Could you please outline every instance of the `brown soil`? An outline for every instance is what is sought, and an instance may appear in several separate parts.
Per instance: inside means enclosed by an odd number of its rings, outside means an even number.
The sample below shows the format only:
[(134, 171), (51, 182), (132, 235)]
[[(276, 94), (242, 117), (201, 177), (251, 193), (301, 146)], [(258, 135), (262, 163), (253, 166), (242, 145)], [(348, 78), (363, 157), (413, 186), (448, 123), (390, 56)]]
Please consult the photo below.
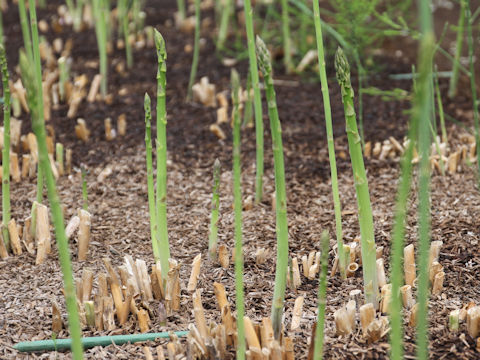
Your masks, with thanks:
[[(142, 49), (134, 52), (135, 68), (123, 76), (112, 70), (109, 75), (109, 89), (115, 99), (113, 105), (83, 103), (77, 116), (85, 118), (93, 137), (86, 145), (76, 138), (74, 132), (75, 121), (66, 119), (66, 105), (53, 111), (51, 123), (56, 129), (58, 140), (73, 149), (75, 166), (85, 163), (89, 169), (89, 209), (93, 215), (93, 241), (90, 246), (88, 262), (80, 263), (73, 255), (73, 264), (76, 277), (81, 276), (82, 269), (89, 268), (98, 273), (104, 271), (102, 258), (108, 255), (116, 266), (128, 255), (153, 263), (150, 241), (145, 162), (143, 96), (146, 90), (153, 97), (155, 93), (156, 59), (154, 49)], [(156, 26), (166, 38), (168, 54), (168, 86), (167, 90), (168, 124), (168, 223), (172, 257), (181, 262), (181, 278), (184, 286), (188, 280), (191, 261), (200, 251), (206, 259), (212, 179), (212, 164), (217, 156), (222, 163), (221, 198), (219, 240), (233, 249), (231, 142), (230, 129), (226, 125), (227, 140), (219, 141), (208, 129), (217, 117), (215, 109), (184, 102), (190, 66), (191, 55), (184, 52), (184, 46), (193, 39), (166, 25), (171, 19), (176, 4), (170, 0), (160, 8), (152, 0), (147, 3), (147, 23)], [(321, 96), (319, 84), (301, 84), (298, 78), (284, 76), (280, 70), (275, 78), (292, 81), (276, 87), (280, 117), (282, 122), (287, 182), (290, 252), (300, 256), (319, 249), (319, 236), (324, 228), (334, 235), (334, 218)], [(449, 311), (471, 301), (480, 302), (480, 284), (475, 275), (480, 265), (480, 254), (478, 250), (480, 203), (474, 169), (464, 166), (462, 173), (442, 177), (434, 174), (432, 181), (432, 240), (444, 241), (440, 259), (446, 273), (444, 293), (430, 301), (430, 358), (435, 359), (474, 359), (479, 357), (472, 337), (448, 332), (447, 321)], [(0, 359), (69, 357), (69, 353), (26, 355), (17, 352), (11, 347), (19, 341), (51, 339), (51, 297), (63, 304), (61, 274), (56, 249), (43, 265), (35, 266), (33, 257), (25, 254), (0, 262)], [(265, 202), (243, 213), (243, 235), (245, 254), (245, 295), (247, 316), (257, 321), (269, 315), (273, 290), (275, 263), (275, 216), (269, 201), (274, 190), (273, 166), (268, 119), (265, 112)], [(382, 359), (388, 356), (388, 336), (373, 345), (365, 344), (360, 332), (340, 340), (334, 333), (333, 312), (348, 300), (349, 290), (362, 287), (361, 271), (354, 277), (342, 282), (337, 276), (328, 279), (325, 359)], [(386, 247), (385, 255), (389, 255), (394, 204), (399, 172), (397, 162), (371, 160), (367, 162), (377, 244)], [(364, 99), (366, 139), (380, 142), (391, 136), (402, 139), (406, 126), (408, 102), (383, 102), (377, 96)], [(293, 334), (297, 358), (305, 358), (312, 326), (316, 316), (317, 281), (303, 279), (303, 285), (295, 292), (288, 289), (285, 308), (285, 324), (289, 327), (294, 300), (299, 295), (306, 296), (301, 329)], [(233, 265), (227, 270), (204, 260), (198, 286), (202, 291), (203, 303), (209, 319), (218, 322), (220, 317), (213, 291), (213, 281), (224, 283), (233, 306), (235, 300)], [(345, 240), (352, 241), (359, 233), (354, 186), (348, 157), (338, 160), (339, 179)], [(46, 33), (48, 39), (74, 37), (73, 72), (93, 77), (98, 69), (84, 66), (88, 62), (99, 61), (93, 29), (75, 35), (69, 28), (60, 34)], [(229, 69), (215, 56), (210, 34), (205, 33), (206, 45), (202, 50), (198, 77), (207, 76), (220, 90), (229, 90)], [(242, 136), (243, 198), (254, 194), (255, 166), (255, 142), (253, 129), (244, 129)], [(74, 174), (59, 180), (58, 185), (67, 220), (81, 205), (81, 183), (79, 171), (76, 167)], [(23, 182), (12, 186), (12, 216), (21, 223), (28, 214), (35, 192), (35, 182)], [(371, 79), (371, 85), (384, 89), (397, 87), (410, 89), (410, 81), (390, 81), (387, 74), (409, 72), (408, 60), (387, 58), (380, 61), (388, 65), (382, 74)], [(194, 322), (190, 294), (182, 287), (181, 311), (168, 319), (167, 327), (152, 323), (152, 331), (182, 330)], [(7, 46), (12, 74), (21, 40), (17, 11), (13, 5), (4, 16)], [(348, 153), (339, 88), (330, 72), (332, 79), (330, 86), (337, 150)], [(142, 358), (142, 344), (89, 349), (86, 358), (119, 359)], [(109, 142), (105, 141), (103, 122), (106, 117), (116, 118), (123, 113), (127, 114), (128, 134)], [(460, 94), (454, 102), (445, 104), (446, 111), (461, 121), (471, 122), (471, 102), (466, 92)], [(416, 242), (416, 201), (413, 195), (407, 230), (406, 243)], [(406, 327), (406, 348), (409, 358), (415, 354), (414, 329)], [(256, 265), (254, 253), (261, 246), (270, 252), (265, 264)], [(97, 174), (108, 165), (114, 172), (104, 183), (97, 182)], [(40, 11), (39, 17), (49, 20), (58, 3), (50, 0), (48, 11)], [(114, 333), (136, 333), (135, 323), (128, 324)], [(110, 58), (113, 63), (124, 61), (124, 52), (116, 50)], [(448, 123), (453, 143), (462, 130)], [(246, 62), (236, 66), (245, 77)], [(84, 336), (106, 335), (85, 330)], [(30, 129), (25, 115), (23, 134)], [(119, 96), (118, 92), (125, 87), (127, 95)], [(442, 90), (446, 90), (448, 82), (441, 82)], [(76, 244), (72, 242), (72, 253), (76, 255)], [(64, 330), (58, 337), (68, 337)]]

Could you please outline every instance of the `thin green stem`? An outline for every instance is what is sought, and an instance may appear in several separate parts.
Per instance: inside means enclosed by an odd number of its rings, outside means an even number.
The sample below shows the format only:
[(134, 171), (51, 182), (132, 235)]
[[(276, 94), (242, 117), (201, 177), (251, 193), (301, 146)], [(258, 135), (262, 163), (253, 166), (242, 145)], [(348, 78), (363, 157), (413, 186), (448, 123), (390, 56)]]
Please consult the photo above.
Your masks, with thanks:
[(119, 7), (121, 26), (122, 32), (124, 36), (125, 48), (126, 53), (127, 67), (130, 68), (132, 67), (133, 63), (132, 47), (129, 40), (129, 19), (128, 14), (129, 16), (128, 0), (119, 0)]
[(319, 65), (319, 70), (324, 109), (327, 138), (328, 151), (329, 155), (332, 189), (334, 205), (335, 219), (336, 229), (337, 247), (339, 259), (339, 267), (342, 278), (346, 278), (346, 261), (343, 249), (344, 244), (343, 242), (341, 208), (338, 185), (338, 181), (333, 130), (330, 99), (327, 79), (323, 39), (320, 17), (320, 11), (318, 1), (313, 1), (314, 17)]
[(256, 173), (255, 200), (258, 204), (262, 201), (263, 193), (264, 156), (264, 131), (261, 94), (260, 90), (259, 81), (257, 61), (255, 51), (253, 20), (253, 13), (250, 0), (245, 0), (244, 4), (245, 8), (245, 22), (247, 37), (247, 41), (249, 60), (249, 71), (251, 78), (254, 95), (255, 126), (256, 136)]
[(211, 260), (214, 260), (216, 257), (218, 237), (218, 229), (219, 207), (220, 202), (219, 199), (220, 173), (220, 162), (217, 158), (214, 163), (213, 172), (214, 184), (212, 192), (212, 205), (211, 218), (209, 230), (209, 255)]
[(107, 61), (107, 27), (106, 23), (107, 21), (106, 17), (108, 13), (106, 9), (106, 0), (97, 0), (93, 1), (92, 8), (95, 20), (95, 28), (99, 53), (100, 62), (101, 86), (101, 93), (103, 98), (105, 98), (107, 94), (107, 78), (108, 74)]
[(220, 25), (218, 34), (217, 43), (217, 48), (221, 50), (222, 50), (227, 37), (230, 18), (232, 14), (233, 10), (233, 5), (232, 0), (223, 0), (223, 7), (221, 13)]
[(147, 92), (145, 94), (144, 101), (145, 121), (146, 129), (145, 133), (146, 153), (147, 180), (148, 198), (150, 222), (150, 227), (152, 247), (154, 256), (156, 262), (160, 260), (160, 251), (157, 239), (157, 230), (158, 226), (156, 222), (155, 192), (154, 187), (153, 159), (152, 150), (151, 123), (151, 100)]
[(439, 72), (435, 71), (435, 77), (434, 75), (435, 85), (435, 89), (437, 104), (438, 111), (440, 122), (442, 137), (442, 142), (447, 144), (448, 140), (447, 133), (445, 123), (445, 117), (442, 99), (440, 90), (439, 86), (438, 73)]
[(162, 277), (165, 286), (169, 267), (169, 262), (170, 254), (167, 224), (167, 163), (167, 150), (166, 127), (167, 123), (166, 108), (166, 76), (167, 66), (166, 64), (167, 54), (165, 46), (165, 42), (161, 34), (155, 29), (155, 41), (158, 61), (157, 82), (157, 108), (156, 106), (157, 134), (156, 144), (157, 152), (157, 178), (156, 201), (157, 233), (157, 240), (160, 252), (160, 258)]
[(431, 140), (430, 135), (431, 111), (433, 98), (431, 92), (432, 60), (435, 44), (430, 0), (422, 0), (418, 2), (419, 10), (419, 16), (421, 31), (420, 45), (418, 62), (419, 76), (417, 83), (416, 102), (416, 111), (419, 119), (418, 138), (420, 162), (419, 167), (419, 193), (418, 197), (419, 235), (418, 261), (419, 269), (417, 299), (418, 304), (417, 313), (417, 360), (427, 360), (428, 356), (428, 301), (429, 291), (428, 264), (430, 241), (430, 163), (429, 159)]
[(327, 278), (328, 253), (329, 251), (329, 236), (328, 231), (324, 230), (321, 237), (321, 266), (319, 278), (318, 299), (318, 308), (317, 323), (316, 327), (314, 351), (313, 360), (319, 360), (323, 358), (324, 329), (325, 312), (326, 302)]
[(177, 0), (177, 7), (179, 16), (181, 21), (185, 20), (186, 16), (186, 9), (185, 0)]
[(237, 322), (237, 359), (245, 360), (245, 346), (244, 315), (244, 300), (243, 277), (243, 258), (242, 235), (242, 202), (241, 179), (241, 152), (240, 131), (241, 123), (239, 111), (239, 80), (238, 73), (233, 69), (231, 74), (232, 82), (233, 120), (234, 129), (233, 130), (233, 157), (234, 197), (234, 209), (235, 227), (234, 231), (235, 241), (235, 278), (236, 300)]
[(22, 34), (24, 42), (24, 46), (29, 63), (32, 65), (33, 61), (32, 42), (30, 29), (29, 26), (29, 22), (28, 18), (25, 4), (25, 0), (18, 0), (19, 14), (21, 26)]
[(198, 67), (200, 40), (200, 33), (201, 29), (200, 27), (201, 17), (200, 0), (195, 0), (195, 25), (194, 44), (192, 64), (189, 81), (187, 92), (187, 99), (186, 97), (187, 102), (191, 101), (192, 97), (192, 89), (196, 76)]
[(453, 62), (452, 75), (450, 79), (448, 95), (451, 98), (455, 97), (457, 91), (457, 87), (459, 76), (459, 66), (458, 66), (462, 51), (465, 28), (465, 16), (466, 0), (460, 0), (460, 10), (459, 19), (457, 27), (456, 47), (455, 52), (455, 61)]
[(348, 141), (357, 198), (359, 223), (360, 223), (361, 246), (364, 286), (365, 297), (366, 303), (372, 303), (376, 309), (378, 306), (378, 290), (376, 270), (376, 249), (374, 235), (373, 217), (367, 178), (364, 163), (362, 151), (361, 141), (357, 126), (353, 98), (354, 94), (350, 79), (350, 68), (347, 60), (341, 48), (338, 48), (335, 58), (335, 66), (338, 81), (341, 87), (342, 99), (344, 106)]
[(409, 194), (412, 180), (412, 161), (418, 130), (418, 117), (416, 113), (413, 113), (410, 122), (409, 134), (408, 135), (409, 142), (401, 161), (401, 174), (400, 181), (397, 192), (397, 196), (392, 234), (391, 269), (391, 277), (392, 289), (390, 319), (391, 326), (390, 339), (391, 348), (390, 353), (391, 360), (399, 360), (403, 359), (403, 338), (402, 301), (400, 293), (400, 288), (403, 284), (403, 255), (405, 232), (405, 225)]
[(10, 241), (9, 237), (8, 226), (11, 216), (10, 184), (10, 105), (10, 99), (9, 76), (6, 54), (4, 46), (0, 44), (0, 64), (2, 77), (3, 93), (3, 138), (2, 161), (2, 232), (3, 240), (8, 251), (10, 248)]
[(283, 39), (284, 65), (287, 73), (290, 73), (293, 69), (291, 49), (290, 27), (289, 22), (289, 9), (288, 0), (281, 0), (281, 4), (282, 12), (281, 16), (282, 20), (282, 33)]
[(256, 44), (258, 64), (264, 78), (265, 90), (269, 113), (274, 160), (276, 206), (277, 251), (277, 256), (274, 293), (272, 305), (272, 312), (271, 316), (275, 339), (279, 339), (281, 334), (282, 326), (282, 317), (286, 286), (288, 262), (288, 234), (287, 205), (285, 179), (284, 161), (281, 124), (279, 118), (276, 100), (276, 96), (273, 84), (271, 61), (270, 54), (266, 47), (265, 43), (257, 36)]
[(35, 74), (32, 74), (32, 68), (26, 57), (21, 53), (20, 60), (24, 68), (29, 79), (29, 90), (27, 87), (27, 94), (33, 103), (38, 102), (34, 107), (32, 114), (32, 127), (37, 139), (39, 162), (39, 167), (46, 180), (49, 201), (50, 203), (60, 262), (63, 275), (64, 287), (69, 322), (69, 327), (72, 343), (73, 359), (78, 360), (83, 359), (83, 352), (81, 340), (81, 331), (74, 284), (73, 279), (73, 274), (68, 246), (68, 241), (65, 232), (63, 215), (57, 191), (48, 156), (46, 141), (46, 134), (43, 116), (43, 97), (42, 84), (37, 22), (35, 2), (31, 0), (30, 5), (30, 21), (32, 34), (33, 48), (33, 57)]
[(472, 32), (472, 25), (471, 16), (470, 1), (466, 0), (466, 5), (465, 14), (467, 25), (467, 37), (468, 49), (469, 63), (470, 77), (471, 93), (473, 105), (474, 124), (475, 130), (475, 140), (477, 152), (477, 175), (480, 187), (480, 151), (478, 150), (480, 146), (480, 129), (479, 120), (478, 101), (476, 85), (475, 69), (474, 60), (474, 40)]

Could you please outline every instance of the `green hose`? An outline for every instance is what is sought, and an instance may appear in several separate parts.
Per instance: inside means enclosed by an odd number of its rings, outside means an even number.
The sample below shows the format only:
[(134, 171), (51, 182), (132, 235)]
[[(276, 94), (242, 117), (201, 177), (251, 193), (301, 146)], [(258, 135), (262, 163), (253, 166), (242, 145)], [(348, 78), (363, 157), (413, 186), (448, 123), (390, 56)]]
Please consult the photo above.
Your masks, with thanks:
[[(97, 337), (85, 337), (81, 338), (84, 349), (99, 346), (107, 346), (112, 344), (119, 345), (127, 343), (131, 343), (155, 340), (158, 338), (169, 338), (171, 333), (167, 332), (162, 332), (160, 333), (130, 334), (130, 335), (103, 336)], [(52, 351), (69, 350), (71, 347), (71, 339), (58, 339), (54, 340), (46, 340), (21, 342), (15, 345), (14, 349), (23, 352)], [(179, 331), (173, 332), (176, 336), (181, 337), (187, 335), (189, 331)]]

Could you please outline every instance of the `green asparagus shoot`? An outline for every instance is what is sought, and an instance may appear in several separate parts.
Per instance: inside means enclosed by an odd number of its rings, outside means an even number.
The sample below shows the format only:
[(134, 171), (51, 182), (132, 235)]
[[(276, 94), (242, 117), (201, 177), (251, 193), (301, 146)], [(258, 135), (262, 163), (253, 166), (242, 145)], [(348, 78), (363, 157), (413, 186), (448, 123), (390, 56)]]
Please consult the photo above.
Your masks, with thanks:
[(324, 329), (325, 312), (326, 302), (327, 278), (328, 255), (329, 249), (329, 236), (328, 231), (324, 230), (321, 236), (321, 266), (319, 278), (318, 301), (318, 312), (316, 330), (314, 342), (315, 342), (314, 353), (313, 360), (319, 360), (323, 358)]
[(237, 321), (237, 331), (238, 335), (237, 344), (237, 359), (245, 359), (245, 346), (244, 315), (244, 300), (243, 277), (243, 258), (242, 235), (242, 203), (241, 180), (241, 152), (240, 131), (241, 123), (239, 111), (239, 107), (240, 103), (239, 98), (239, 80), (238, 73), (233, 69), (231, 74), (232, 90), (233, 112), (233, 158), (234, 192), (235, 244), (235, 277), (236, 299)]
[(244, 4), (245, 8), (245, 23), (247, 36), (247, 40), (249, 60), (249, 72), (251, 79), (254, 95), (255, 126), (256, 138), (256, 171), (255, 200), (258, 204), (262, 201), (263, 193), (264, 155), (264, 132), (262, 106), (261, 94), (260, 90), (259, 81), (257, 61), (255, 51), (253, 20), (253, 13), (250, 0), (245, 0)]
[[(83, 359), (83, 350), (81, 340), (81, 331), (76, 298), (74, 283), (67, 238), (65, 232), (63, 215), (57, 191), (48, 156), (45, 127), (43, 117), (43, 95), (41, 83), (41, 67), (39, 49), (38, 33), (35, 1), (30, 1), (30, 20), (32, 35), (34, 68), (35, 74), (32, 73), (32, 68), (25, 55), (21, 53), (20, 59), (21, 65), (24, 69), (27, 69), (26, 74), (29, 80), (30, 88), (27, 87), (27, 95), (32, 99), (36, 98), (41, 100), (42, 104), (36, 104), (36, 109), (32, 114), (32, 127), (37, 139), (38, 149), (39, 165), (46, 180), (49, 201), (50, 203), (60, 262), (63, 275), (67, 311), (68, 313), (70, 335), (72, 339), (72, 343), (73, 359), (78, 360)], [(33, 88), (34, 93), (30, 92)]]
[(313, 1), (314, 18), (319, 64), (319, 69), (325, 117), (328, 149), (330, 165), (331, 178), (335, 217), (337, 244), (339, 263), (339, 267), (342, 278), (346, 279), (346, 267), (348, 266), (346, 258), (344, 254), (343, 247), (342, 221), (341, 214), (341, 205), (339, 196), (338, 181), (333, 130), (330, 100), (326, 70), (324, 49), (319, 5), (317, 1)]
[(185, 20), (186, 16), (186, 9), (185, 0), (177, 0), (177, 2), (178, 14), (181, 21)]
[(433, 55), (435, 46), (433, 23), (430, 0), (422, 0), (418, 2), (420, 27), (421, 33), (418, 60), (419, 77), (417, 83), (417, 90), (415, 95), (416, 105), (415, 110), (419, 120), (418, 131), (418, 142), (420, 161), (419, 166), (418, 225), (418, 265), (419, 270), (417, 300), (418, 305), (417, 312), (417, 349), (416, 354), (418, 360), (426, 360), (428, 356), (428, 300), (429, 290), (428, 267), (430, 240), (430, 158), (429, 160), (431, 142), (430, 135), (431, 112), (433, 97), (431, 83)]
[(160, 254), (159, 245), (157, 241), (156, 204), (155, 203), (154, 177), (153, 170), (152, 142), (151, 133), (151, 100), (147, 92), (145, 93), (144, 102), (145, 120), (146, 130), (145, 134), (146, 152), (147, 180), (148, 198), (150, 221), (150, 227), (152, 247), (154, 255), (155, 261), (160, 261)]
[(170, 254), (167, 224), (167, 202), (166, 198), (167, 194), (167, 150), (166, 127), (167, 123), (166, 108), (166, 73), (167, 67), (166, 63), (167, 55), (164, 38), (156, 29), (155, 32), (155, 42), (158, 61), (157, 82), (157, 106), (156, 110), (157, 126), (157, 137), (156, 141), (157, 159), (157, 175), (156, 204), (157, 242), (159, 246), (161, 269), (164, 285), (166, 284), (167, 276), (169, 268), (169, 262)]
[(393, 360), (399, 360), (403, 359), (403, 327), (402, 309), (403, 305), (400, 292), (400, 288), (403, 284), (403, 254), (405, 233), (405, 229), (408, 201), (412, 179), (412, 160), (418, 132), (418, 117), (416, 113), (413, 113), (410, 122), (408, 137), (409, 141), (402, 158), (401, 163), (401, 175), (397, 193), (392, 234), (391, 267), (391, 284), (392, 282), (390, 321), (391, 325), (390, 340), (391, 349), (389, 357)]
[(259, 66), (264, 78), (265, 90), (268, 106), (268, 110), (270, 122), (274, 160), (276, 207), (277, 250), (277, 255), (275, 281), (274, 296), (272, 304), (272, 312), (271, 316), (275, 339), (279, 339), (282, 327), (282, 317), (285, 294), (288, 263), (288, 231), (287, 208), (285, 178), (284, 161), (281, 125), (278, 113), (275, 90), (273, 84), (271, 60), (270, 54), (265, 44), (261, 38), (257, 36), (256, 42), (257, 56)]
[(449, 85), (448, 96), (451, 98), (455, 98), (457, 91), (457, 87), (459, 76), (459, 63), (462, 52), (464, 35), (465, 30), (465, 26), (466, 0), (460, 0), (460, 10), (458, 24), (456, 29), (457, 33), (455, 49), (455, 55), (453, 63), (452, 74)]
[(3, 106), (3, 138), (2, 161), (2, 230), (2, 234), (7, 250), (9, 250), (10, 246), (8, 227), (11, 215), (10, 188), (10, 99), (9, 76), (5, 49), (3, 45), (0, 45), (0, 64), (2, 76), (3, 92), (4, 105)]
[(60, 143), (56, 143), (56, 149), (55, 147), (56, 157), (56, 162), (58, 165), (60, 175), (63, 175), (64, 173), (64, 148), (62, 144)]
[(194, 84), (198, 67), (199, 52), (200, 42), (200, 24), (201, 20), (200, 11), (201, 13), (200, 4), (200, 0), (195, 0), (195, 25), (194, 44), (192, 65), (190, 75), (187, 92), (187, 96), (186, 100), (188, 102), (192, 100), (192, 88)]
[(217, 44), (217, 48), (221, 50), (223, 49), (225, 41), (226, 41), (227, 37), (230, 18), (232, 15), (234, 9), (233, 8), (233, 1), (231, 0), (224, 0), (223, 3), (223, 8), (221, 12), (220, 27), (218, 33)]
[(437, 104), (438, 112), (440, 121), (442, 137), (442, 142), (447, 144), (448, 140), (447, 133), (445, 123), (444, 109), (439, 86), (438, 73), (439, 72), (435, 71), (435, 77), (434, 75), (435, 85), (435, 89)]
[(479, 185), (480, 187), (480, 156), (478, 156), (480, 153), (479, 149), (480, 145), (480, 128), (479, 121), (478, 100), (477, 93), (475, 72), (474, 57), (474, 40), (472, 32), (471, 9), (469, 0), (466, 0), (465, 14), (467, 25), (467, 33), (468, 53), (469, 61), (470, 81), (473, 105), (474, 124), (475, 130), (475, 140), (477, 152), (477, 167)]
[(284, 65), (287, 73), (291, 72), (293, 68), (292, 60), (291, 47), (290, 31), (289, 18), (289, 6), (287, 0), (281, 0), (282, 16), (282, 29), (283, 43), (284, 61)]
[(347, 135), (357, 198), (361, 240), (361, 247), (365, 297), (366, 303), (372, 303), (376, 309), (378, 306), (378, 290), (376, 270), (376, 249), (374, 235), (373, 217), (372, 212), (367, 178), (364, 164), (360, 137), (357, 126), (353, 100), (354, 94), (350, 79), (350, 68), (347, 60), (341, 48), (338, 48), (335, 57), (335, 67), (337, 75), (337, 79), (341, 87), (342, 98), (345, 114)]
[(22, 34), (24, 42), (24, 46), (26, 53), (27, 58), (30, 64), (34, 63), (33, 62), (33, 55), (31, 34), (29, 26), (29, 22), (26, 9), (25, 0), (18, 0), (19, 14), (21, 26)]
[(212, 203), (211, 218), (209, 232), (209, 255), (211, 260), (214, 260), (216, 257), (218, 237), (218, 228), (219, 206), (220, 203), (219, 198), (220, 174), (221, 168), (220, 162), (217, 158), (214, 163), (213, 174), (214, 182), (212, 199)]
[(132, 67), (133, 63), (132, 47), (129, 40), (129, 0), (119, 0), (119, 20), (121, 23), (121, 28), (120, 26), (121, 31), (124, 36), (125, 47), (127, 63), (127, 67), (130, 68)]
[(93, 2), (92, 7), (93, 13), (95, 20), (95, 28), (100, 61), (101, 86), (101, 93), (103, 98), (105, 98), (107, 94), (107, 74), (108, 70), (107, 65), (107, 30), (107, 17), (109, 13), (107, 9), (106, 0), (97, 0)]
[(63, 102), (65, 99), (65, 84), (67, 83), (69, 76), (69, 65), (66, 58), (62, 56), (58, 59), (59, 75), (59, 92), (60, 98)]

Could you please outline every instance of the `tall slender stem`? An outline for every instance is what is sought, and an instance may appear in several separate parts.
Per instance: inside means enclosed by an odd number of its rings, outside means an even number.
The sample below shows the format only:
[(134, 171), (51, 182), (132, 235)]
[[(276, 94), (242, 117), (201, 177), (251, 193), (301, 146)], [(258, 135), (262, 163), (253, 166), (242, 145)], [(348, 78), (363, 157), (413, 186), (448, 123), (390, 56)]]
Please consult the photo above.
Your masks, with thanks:
[(222, 50), (227, 37), (229, 21), (233, 11), (233, 0), (224, 0), (223, 3), (223, 7), (221, 13), (220, 25), (218, 33), (217, 44), (217, 48), (221, 50)]
[(166, 109), (166, 76), (167, 66), (166, 64), (167, 54), (165, 46), (165, 42), (161, 34), (155, 29), (155, 41), (158, 61), (157, 82), (157, 108), (156, 106), (157, 134), (156, 144), (157, 152), (157, 178), (156, 201), (157, 233), (157, 240), (160, 252), (160, 259), (163, 281), (165, 285), (169, 268), (169, 262), (170, 254), (167, 224), (167, 213), (166, 209), (167, 205), (167, 152), (166, 129), (167, 122)]
[(232, 90), (233, 112), (233, 123), (234, 127), (233, 134), (233, 160), (234, 194), (235, 242), (235, 278), (236, 300), (237, 322), (237, 331), (238, 335), (237, 344), (237, 359), (245, 359), (245, 346), (244, 315), (244, 300), (243, 277), (243, 258), (242, 235), (242, 203), (241, 180), (241, 152), (240, 131), (241, 123), (239, 111), (239, 80), (238, 73), (233, 69), (231, 74)]
[(263, 193), (264, 156), (264, 130), (261, 95), (259, 83), (258, 69), (255, 51), (253, 20), (253, 13), (250, 0), (245, 0), (244, 4), (245, 8), (245, 23), (247, 36), (247, 40), (249, 60), (249, 71), (251, 78), (254, 95), (255, 126), (256, 136), (256, 173), (255, 200), (258, 204), (262, 201)]
[(452, 71), (452, 75), (450, 79), (448, 94), (450, 98), (454, 98), (457, 92), (457, 87), (459, 75), (459, 61), (461, 56), (463, 45), (464, 34), (465, 28), (465, 18), (466, 0), (460, 0), (460, 8), (459, 19), (457, 27), (457, 32), (456, 43), (455, 54)]
[(192, 89), (196, 76), (198, 67), (200, 40), (200, 29), (201, 31), (200, 25), (201, 19), (200, 12), (201, 14), (200, 4), (200, 0), (195, 0), (195, 27), (194, 42), (194, 46), (192, 64), (189, 81), (187, 92), (187, 96), (186, 100), (191, 102), (192, 96)]
[(314, 18), (319, 64), (319, 69), (322, 95), (323, 99), (328, 149), (330, 165), (331, 178), (335, 217), (336, 231), (337, 245), (341, 277), (346, 278), (346, 274), (345, 270), (347, 266), (343, 249), (342, 219), (341, 214), (341, 206), (339, 194), (337, 170), (335, 154), (335, 148), (332, 121), (331, 108), (328, 84), (326, 72), (326, 68), (324, 51), (323, 38), (320, 19), (320, 12), (318, 0), (313, 0)]
[(480, 145), (480, 132), (478, 102), (477, 93), (475, 72), (474, 57), (474, 41), (472, 31), (471, 10), (470, 5), (470, 1), (466, 0), (466, 4), (465, 13), (467, 25), (467, 37), (468, 47), (470, 79), (471, 88), (471, 92), (473, 107), (474, 122), (475, 132), (475, 140), (477, 152), (477, 175), (480, 187), (480, 153), (479, 149)]
[(130, 68), (132, 67), (133, 63), (132, 47), (129, 40), (129, 20), (128, 16), (129, 12), (128, 0), (119, 0), (119, 7), (121, 26), (122, 32), (124, 36), (125, 47), (127, 63), (127, 67)]
[(350, 68), (347, 60), (341, 48), (338, 48), (335, 58), (335, 66), (338, 81), (341, 87), (342, 99), (345, 111), (346, 129), (357, 198), (359, 223), (360, 225), (362, 259), (365, 299), (367, 303), (372, 303), (376, 309), (378, 306), (378, 290), (376, 270), (376, 249), (374, 235), (373, 217), (366, 172), (364, 165), (362, 150), (361, 141), (357, 126), (353, 98), (354, 94), (350, 79)]
[(212, 205), (211, 218), (209, 232), (209, 255), (211, 260), (215, 259), (217, 250), (218, 234), (218, 227), (219, 207), (220, 203), (219, 198), (220, 174), (220, 162), (217, 158), (214, 163), (213, 174), (214, 182), (212, 200)]
[(282, 11), (281, 15), (282, 21), (282, 28), (284, 59), (284, 65), (287, 73), (291, 72), (293, 68), (292, 62), (291, 45), (290, 33), (289, 16), (289, 6), (287, 0), (281, 0), (281, 5)]
[(392, 295), (391, 300), (390, 323), (391, 321), (390, 343), (391, 347), (390, 354), (391, 360), (399, 360), (403, 359), (403, 338), (402, 301), (400, 293), (400, 288), (403, 283), (403, 255), (405, 232), (405, 226), (407, 205), (412, 179), (412, 160), (418, 132), (418, 117), (415, 112), (411, 117), (408, 137), (409, 141), (408, 145), (402, 158), (400, 183), (398, 187), (394, 218), (394, 223), (392, 233), (391, 270)]
[(103, 98), (105, 98), (107, 94), (107, 78), (108, 74), (107, 61), (107, 30), (106, 17), (108, 13), (106, 9), (106, 0), (97, 0), (93, 2), (92, 10), (93, 10), (95, 21), (95, 28), (96, 34), (99, 53), (100, 63), (101, 84), (101, 93)]
[[(69, 327), (72, 343), (73, 359), (78, 360), (83, 359), (83, 350), (81, 340), (81, 331), (78, 313), (76, 296), (73, 280), (73, 272), (71, 264), (67, 238), (65, 232), (63, 215), (58, 195), (56, 189), (55, 180), (51, 170), (46, 142), (46, 134), (43, 115), (43, 102), (42, 77), (39, 47), (39, 41), (35, 1), (30, 1), (30, 22), (32, 35), (34, 68), (35, 74), (28, 73), (31, 80), (30, 83), (35, 89), (34, 93), (29, 94), (31, 98), (37, 101), (32, 119), (32, 127), (36, 136), (38, 145), (39, 166), (42, 170), (43, 175), (46, 181), (48, 194), (52, 215), (52, 220), (54, 225), (61, 267), (63, 275), (66, 303), (69, 321)], [(27, 59), (22, 56), (20, 60), (24, 62), (24, 68), (31, 69), (29, 64), (25, 64)]]
[(160, 252), (157, 240), (157, 232), (156, 213), (153, 168), (152, 144), (151, 131), (151, 101), (148, 93), (145, 93), (144, 101), (145, 121), (146, 129), (145, 133), (146, 153), (147, 180), (148, 198), (150, 221), (150, 226), (152, 247), (155, 261), (160, 261)]
[(418, 299), (417, 318), (417, 359), (424, 360), (428, 359), (428, 299), (429, 291), (428, 264), (430, 241), (430, 164), (429, 158), (431, 142), (430, 131), (432, 100), (431, 85), (432, 65), (435, 42), (430, 0), (420, 0), (418, 4), (421, 33), (418, 62), (419, 76), (417, 83), (417, 91), (415, 95), (416, 105), (416, 111), (419, 119), (418, 136), (420, 162), (419, 169), (418, 221), (419, 225), (418, 235), (419, 239), (418, 259), (419, 269), (417, 301)]
[(285, 294), (288, 263), (288, 232), (287, 207), (284, 161), (281, 124), (278, 113), (275, 90), (273, 84), (271, 58), (264, 42), (257, 36), (256, 42), (258, 63), (263, 75), (270, 122), (274, 160), (276, 207), (277, 250), (277, 256), (274, 293), (272, 305), (272, 312), (271, 316), (275, 339), (279, 339), (281, 334), (282, 324), (282, 317)]
[(28, 61), (32, 64), (33, 60), (32, 43), (31, 36), (27, 14), (25, 3), (25, 0), (18, 0), (19, 14), (24, 45)]
[(315, 337), (314, 354), (313, 359), (318, 360), (322, 359), (323, 355), (324, 331), (325, 310), (326, 304), (327, 276), (328, 255), (329, 249), (329, 236), (328, 231), (324, 230), (321, 237), (321, 266), (319, 278), (318, 299), (318, 312), (316, 330)]
[(9, 76), (6, 54), (4, 46), (0, 44), (0, 64), (2, 76), (3, 92), (4, 103), (3, 106), (3, 117), (4, 121), (3, 126), (3, 133), (2, 166), (2, 230), (3, 240), (7, 249), (11, 248), (10, 247), (9, 233), (7, 227), (10, 220), (11, 214), (10, 189), (10, 110), (10, 99)]

